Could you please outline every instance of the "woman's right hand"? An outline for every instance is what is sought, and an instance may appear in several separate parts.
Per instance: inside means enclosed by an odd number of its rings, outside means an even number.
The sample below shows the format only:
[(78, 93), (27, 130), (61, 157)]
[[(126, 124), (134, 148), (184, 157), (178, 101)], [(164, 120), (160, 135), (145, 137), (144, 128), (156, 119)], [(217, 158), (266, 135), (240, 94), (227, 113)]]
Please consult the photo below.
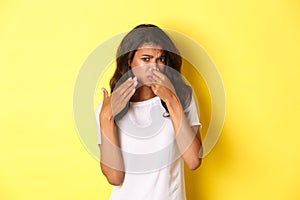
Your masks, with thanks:
[(125, 175), (124, 168), (123, 158), (122, 157), (118, 135), (116, 129), (115, 130), (114, 118), (118, 113), (122, 111), (131, 98), (135, 92), (135, 88), (137, 85), (137, 78), (130, 78), (123, 83), (115, 90), (109, 96), (106, 89), (102, 87), (103, 94), (104, 96), (99, 118), (101, 133), (101, 144), (99, 145), (100, 149), (100, 163), (102, 172), (106, 177), (109, 183), (113, 185), (120, 185), (123, 183)]
[(103, 102), (100, 114), (100, 120), (105, 118), (109, 120), (113, 120), (116, 115), (123, 110), (126, 105), (135, 92), (135, 88), (137, 85), (137, 78), (135, 77), (132, 79), (131, 77), (128, 79), (123, 83), (109, 96), (107, 90), (104, 88), (100, 89), (103, 91)]

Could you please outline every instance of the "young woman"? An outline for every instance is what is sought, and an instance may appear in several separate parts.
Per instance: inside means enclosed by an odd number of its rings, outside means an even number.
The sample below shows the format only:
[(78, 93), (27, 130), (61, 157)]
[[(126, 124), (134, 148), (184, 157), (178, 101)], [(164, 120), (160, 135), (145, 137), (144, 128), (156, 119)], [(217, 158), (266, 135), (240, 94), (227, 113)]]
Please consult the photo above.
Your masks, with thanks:
[(111, 92), (110, 96), (106, 89), (102, 88), (104, 96), (103, 102), (98, 107), (96, 112), (99, 141), (101, 170), (110, 184), (114, 185), (110, 200), (186, 200), (185, 192), (183, 162), (192, 170), (197, 169), (201, 163), (202, 144), (198, 132), (200, 125), (191, 87), (186, 84), (180, 74), (182, 63), (180, 53), (166, 33), (156, 26), (148, 24), (143, 24), (136, 27), (124, 37), (118, 49), (116, 61), (117, 65), (115, 72), (110, 81)]

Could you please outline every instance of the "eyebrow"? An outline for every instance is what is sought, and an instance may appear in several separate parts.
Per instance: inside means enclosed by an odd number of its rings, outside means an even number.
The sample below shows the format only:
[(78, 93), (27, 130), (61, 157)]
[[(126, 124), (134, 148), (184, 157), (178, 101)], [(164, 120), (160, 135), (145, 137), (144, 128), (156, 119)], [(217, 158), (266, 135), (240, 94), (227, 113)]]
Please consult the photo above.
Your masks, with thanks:
[(153, 58), (155, 56), (147, 54), (144, 54), (140, 56), (147, 56)]
[[(142, 56), (146, 56), (151, 58), (155, 57), (153, 55), (145, 54), (141, 55)], [(158, 58), (165, 57), (165, 56), (164, 52), (163, 54), (158, 57)]]

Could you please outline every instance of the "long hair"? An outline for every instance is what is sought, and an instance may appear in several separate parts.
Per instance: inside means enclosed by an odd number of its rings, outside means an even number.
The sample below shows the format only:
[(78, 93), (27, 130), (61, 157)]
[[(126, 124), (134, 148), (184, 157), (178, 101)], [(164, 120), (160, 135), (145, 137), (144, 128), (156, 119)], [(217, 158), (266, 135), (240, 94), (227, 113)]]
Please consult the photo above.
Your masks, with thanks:
[[(192, 91), (191, 87), (186, 84), (180, 75), (181, 71), (182, 61), (179, 51), (169, 37), (163, 30), (156, 26), (151, 24), (142, 24), (137, 26), (133, 29), (124, 37), (119, 46), (117, 51), (116, 60), (116, 69), (110, 81), (111, 92), (117, 88), (121, 84), (131, 76), (134, 76), (132, 72), (131, 67), (127, 64), (131, 62), (138, 48), (144, 44), (149, 43), (160, 46), (164, 52), (166, 60), (165, 64), (166, 66), (163, 73), (169, 78), (174, 87), (177, 96), (181, 104), (184, 109), (190, 104), (192, 95)], [(115, 118), (116, 121), (122, 117), (127, 111), (129, 107), (129, 102), (127, 105)], [(168, 113), (168, 111), (165, 102), (161, 100), (162, 104)]]

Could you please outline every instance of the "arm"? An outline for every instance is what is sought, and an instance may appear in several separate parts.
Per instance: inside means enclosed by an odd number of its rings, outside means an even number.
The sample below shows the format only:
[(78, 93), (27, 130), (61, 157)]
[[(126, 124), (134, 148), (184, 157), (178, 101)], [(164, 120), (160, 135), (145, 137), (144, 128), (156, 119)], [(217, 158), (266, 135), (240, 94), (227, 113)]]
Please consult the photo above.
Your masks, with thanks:
[(191, 127), (188, 122), (185, 115), (182, 107), (175, 93), (174, 87), (170, 81), (165, 75), (158, 71), (153, 71), (155, 83), (151, 87), (154, 93), (158, 96), (165, 102), (166, 102), (175, 132), (175, 136), (178, 147), (187, 166), (192, 170), (197, 169), (201, 163), (201, 159), (202, 155), (200, 155), (202, 146), (201, 139), (198, 133), (198, 126)]
[(120, 185), (123, 183), (124, 177), (125, 176), (122, 156), (120, 150), (119, 146), (120, 148), (119, 142), (114, 123), (113, 117), (107, 117), (100, 114), (100, 119), (101, 133), (102, 131), (101, 138), (101, 143), (99, 146), (101, 154), (100, 160), (100, 164), (102, 172), (105, 176), (110, 184), (115, 185)]
[(172, 122), (175, 132), (176, 141), (180, 152), (183, 153), (182, 156), (189, 169), (194, 170), (200, 166), (201, 162), (200, 150), (202, 146), (201, 139), (198, 133), (198, 126), (190, 127), (189, 123), (185, 116), (184, 112), (180, 103), (178, 99), (174, 93), (171, 94), (165, 101), (169, 111)]
[(135, 91), (135, 87), (137, 83), (136, 79), (128, 79), (117, 89), (109, 96), (107, 91), (103, 88), (102, 90), (104, 95), (103, 103), (99, 117), (99, 121), (101, 133), (101, 144), (99, 145), (100, 151), (100, 164), (102, 172), (105, 176), (110, 184), (115, 185), (121, 185), (123, 182), (125, 176), (123, 160), (120, 147), (119, 140), (114, 122), (114, 116), (120, 112), (125, 106)]

